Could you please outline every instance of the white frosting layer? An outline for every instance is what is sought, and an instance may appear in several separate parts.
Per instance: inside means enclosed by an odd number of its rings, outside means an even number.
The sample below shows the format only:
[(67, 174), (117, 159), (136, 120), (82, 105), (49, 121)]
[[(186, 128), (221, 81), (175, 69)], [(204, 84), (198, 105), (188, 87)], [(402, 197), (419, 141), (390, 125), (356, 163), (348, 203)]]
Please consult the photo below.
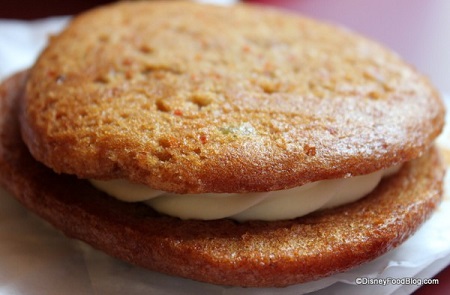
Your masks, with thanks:
[(337, 206), (355, 201), (365, 196), (375, 188), (383, 177), (396, 173), (400, 167), (395, 166), (388, 169), (381, 170), (370, 174), (342, 179), (322, 180), (286, 190), (240, 194), (175, 194), (151, 189), (147, 186), (140, 184), (134, 184), (124, 180), (114, 180), (108, 181), (90, 180), (94, 186), (120, 200), (128, 202), (144, 202), (159, 212), (183, 219), (198, 219), (207, 220), (229, 218), (239, 221), (254, 220), (276, 220), (296, 218), (318, 210)]

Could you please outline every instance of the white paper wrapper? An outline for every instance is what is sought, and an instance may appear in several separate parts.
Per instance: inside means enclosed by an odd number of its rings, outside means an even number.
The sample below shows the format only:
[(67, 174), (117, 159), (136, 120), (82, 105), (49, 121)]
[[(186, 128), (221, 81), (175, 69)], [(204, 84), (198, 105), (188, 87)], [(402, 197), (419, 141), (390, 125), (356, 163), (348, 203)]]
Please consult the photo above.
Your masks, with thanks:
[[(401, 278), (405, 277), (430, 278), (450, 263), (450, 198), (446, 196), (441, 206), (431, 219), (425, 223), (417, 233), (398, 248), (371, 262), (347, 272), (339, 274), (314, 282), (277, 289), (265, 289), (222, 287), (169, 276), (142, 269), (122, 262), (93, 249), (84, 243), (67, 238), (27, 211), (7, 193), (0, 189), (0, 294), (26, 294), (30, 295), (47, 294), (121, 294), (222, 294), (226, 295), (265, 294), (299, 295), (315, 291), (315, 294), (409, 294), (419, 286), (390, 284), (386, 286), (356, 285), (356, 278)], [(0, 20), (0, 79), (31, 65), (46, 42), (48, 34), (58, 32), (69, 18), (52, 18), (43, 20), (28, 22)], [(438, 141), (444, 145), (450, 149), (449, 133), (447, 129)], [(446, 103), (450, 101), (449, 97), (445, 96)], [(446, 184), (450, 182), (447, 176)]]

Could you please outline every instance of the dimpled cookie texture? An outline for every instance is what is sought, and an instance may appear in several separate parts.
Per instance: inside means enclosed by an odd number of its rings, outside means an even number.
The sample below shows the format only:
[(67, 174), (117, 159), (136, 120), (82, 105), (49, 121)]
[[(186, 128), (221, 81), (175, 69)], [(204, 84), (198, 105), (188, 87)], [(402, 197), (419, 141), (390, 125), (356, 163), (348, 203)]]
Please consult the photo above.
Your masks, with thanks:
[(135, 3), (118, 3), (90, 11), (75, 18), (60, 35), (53, 37), (31, 71), (21, 112), (22, 135), (34, 157), (56, 171), (73, 174), (83, 178), (108, 179), (122, 178), (160, 190), (182, 193), (269, 191), (290, 188), (317, 180), (365, 174), (416, 158), (426, 150), (442, 128), (444, 112), (439, 96), (426, 79), (391, 52), (373, 42), (346, 30), (296, 15), (269, 9), (241, 4), (227, 7), (174, 1), (166, 2), (143, 1)]

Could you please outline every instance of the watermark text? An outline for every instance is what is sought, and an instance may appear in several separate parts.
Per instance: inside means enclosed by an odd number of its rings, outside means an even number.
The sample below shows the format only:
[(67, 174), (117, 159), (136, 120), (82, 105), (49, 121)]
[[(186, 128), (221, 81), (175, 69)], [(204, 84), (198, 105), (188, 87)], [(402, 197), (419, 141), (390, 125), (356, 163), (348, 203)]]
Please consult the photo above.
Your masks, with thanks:
[(389, 285), (415, 285), (419, 286), (424, 285), (435, 285), (439, 284), (439, 279), (435, 278), (429, 279), (431, 278), (417, 278), (413, 277), (393, 278), (394, 277), (380, 278), (357, 277), (355, 281), (357, 285), (380, 285), (384, 286)]

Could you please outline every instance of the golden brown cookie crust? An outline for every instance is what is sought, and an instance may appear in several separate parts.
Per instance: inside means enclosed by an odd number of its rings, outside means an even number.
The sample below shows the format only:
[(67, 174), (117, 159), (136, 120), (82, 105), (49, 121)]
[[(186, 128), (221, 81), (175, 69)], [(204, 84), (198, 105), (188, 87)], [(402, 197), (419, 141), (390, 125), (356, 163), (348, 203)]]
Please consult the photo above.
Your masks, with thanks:
[(373, 259), (390, 250), (406, 239), (425, 221), (441, 201), (444, 166), (437, 150), (433, 147), (421, 157), (405, 165), (396, 176), (383, 180), (377, 189), (365, 198), (354, 203), (292, 220), (269, 222), (252, 222), (238, 223), (225, 219), (213, 221), (185, 221), (160, 215), (145, 205), (120, 202), (95, 189), (86, 181), (67, 175), (58, 175), (32, 158), (20, 137), (16, 111), (25, 76), (21, 75), (6, 81), (0, 88), (0, 183), (30, 209), (70, 236), (82, 240), (111, 255), (132, 263), (157, 271), (210, 283), (239, 286), (266, 287), (283, 286), (318, 279), (350, 268)]
[(181, 193), (266, 191), (289, 188), (317, 180), (364, 174), (418, 157), (428, 148), (443, 126), (444, 110), (439, 97), (428, 81), (394, 54), (374, 43), (350, 32), (295, 15), (247, 5), (224, 7), (172, 1), (143, 1), (130, 3), (120, 3), (93, 10), (75, 18), (61, 35), (54, 37), (31, 71), (21, 117), (23, 137), (34, 157), (58, 172), (75, 174), (83, 178), (109, 179), (122, 178), (146, 184), (155, 189)]

